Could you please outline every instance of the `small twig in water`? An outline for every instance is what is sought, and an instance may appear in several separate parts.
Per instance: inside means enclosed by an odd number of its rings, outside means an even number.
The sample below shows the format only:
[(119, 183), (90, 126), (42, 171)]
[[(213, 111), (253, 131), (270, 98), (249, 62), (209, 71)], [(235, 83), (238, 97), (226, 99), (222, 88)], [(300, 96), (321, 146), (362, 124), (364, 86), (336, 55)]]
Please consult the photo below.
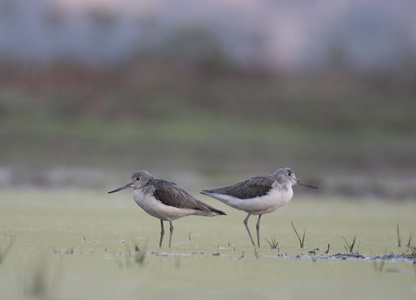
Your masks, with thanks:
[(237, 259), (240, 260), (245, 258), (245, 253), (243, 250), (242, 255)]
[(328, 246), (327, 250), (323, 253), (328, 254), (329, 254), (330, 246), (330, 244), (328, 244)]

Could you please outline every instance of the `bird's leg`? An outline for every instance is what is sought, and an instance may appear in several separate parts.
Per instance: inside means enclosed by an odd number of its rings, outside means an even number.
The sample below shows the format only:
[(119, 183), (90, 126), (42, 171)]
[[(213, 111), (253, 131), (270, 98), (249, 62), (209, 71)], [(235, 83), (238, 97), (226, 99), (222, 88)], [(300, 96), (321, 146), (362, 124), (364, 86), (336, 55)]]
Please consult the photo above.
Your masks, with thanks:
[(161, 227), (161, 231), (160, 240), (159, 247), (162, 247), (162, 243), (164, 234), (164, 229), (163, 220), (160, 220)]
[(260, 214), (256, 225), (257, 235), (257, 240), (259, 248), (260, 246), (260, 239), (259, 235), (260, 227), (260, 222), (262, 215), (263, 214)]
[(171, 246), (171, 244), (173, 232), (174, 229), (172, 221), (169, 221), (170, 225), (170, 229), (169, 244), (169, 249)]
[(251, 215), (251, 214), (250, 212), (244, 220), (244, 224), (246, 228), (250, 238), (253, 245), (254, 247), (255, 245), (255, 244), (251, 234), (247, 223), (249, 218)]

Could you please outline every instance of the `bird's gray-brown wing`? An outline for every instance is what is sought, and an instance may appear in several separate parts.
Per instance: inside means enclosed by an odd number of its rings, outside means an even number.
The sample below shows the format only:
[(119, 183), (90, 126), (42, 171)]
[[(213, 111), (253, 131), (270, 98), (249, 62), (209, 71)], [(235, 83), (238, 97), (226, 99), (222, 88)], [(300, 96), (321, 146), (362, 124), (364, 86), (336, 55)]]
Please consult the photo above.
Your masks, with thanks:
[(154, 186), (153, 194), (155, 198), (163, 203), (163, 204), (179, 208), (185, 208), (205, 211), (208, 212), (214, 212), (225, 216), (225, 213), (195, 198), (175, 183), (159, 179), (157, 180), (152, 180), (151, 184)]
[(249, 199), (266, 195), (272, 188), (272, 186), (275, 181), (267, 176), (258, 176), (243, 181), (231, 186), (216, 189), (208, 190), (204, 190), (205, 194), (208, 193), (212, 193), (228, 195), (236, 198), (243, 199)]

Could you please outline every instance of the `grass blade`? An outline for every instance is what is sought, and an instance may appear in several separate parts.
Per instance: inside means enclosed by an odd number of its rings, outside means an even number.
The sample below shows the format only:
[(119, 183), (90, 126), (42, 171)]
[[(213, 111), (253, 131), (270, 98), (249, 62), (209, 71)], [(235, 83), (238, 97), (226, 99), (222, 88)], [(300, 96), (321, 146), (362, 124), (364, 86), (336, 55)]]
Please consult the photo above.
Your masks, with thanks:
[(397, 247), (401, 247), (401, 239), (400, 235), (399, 224), (397, 224), (397, 238), (398, 242), (397, 243)]
[(265, 239), (269, 245), (271, 249), (278, 249), (278, 242), (275, 237), (276, 236), (273, 236), (270, 241), (266, 238)]
[(302, 237), (303, 238), (301, 238), (296, 229), (292, 221), (291, 222), (292, 228), (293, 228), (298, 238), (300, 246), (300, 248), (304, 248), (305, 237), (306, 233), (306, 226)]
[(357, 240), (356, 235), (355, 233), (353, 239), (351, 243), (348, 243), (348, 242), (345, 238), (344, 236), (343, 238), (345, 242), (344, 248), (346, 249), (347, 253), (353, 253), (356, 242)]
[(411, 247), (411, 243), (413, 238), (413, 234), (410, 232), (408, 241), (407, 246), (408, 247), (410, 248)]
[(9, 242), (9, 243), (5, 250), (0, 251), (0, 263), (1, 265), (4, 261), (9, 252), (13, 246), (14, 242), (14, 239), (11, 239)]

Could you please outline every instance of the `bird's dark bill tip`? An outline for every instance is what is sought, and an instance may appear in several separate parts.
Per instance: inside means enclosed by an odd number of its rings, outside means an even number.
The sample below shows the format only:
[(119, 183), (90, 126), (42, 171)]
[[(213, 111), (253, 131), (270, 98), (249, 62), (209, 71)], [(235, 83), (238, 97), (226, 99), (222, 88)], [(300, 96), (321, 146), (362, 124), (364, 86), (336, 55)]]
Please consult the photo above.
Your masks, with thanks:
[(127, 184), (126, 185), (116, 189), (108, 192), (108, 194), (114, 193), (125, 189), (130, 187), (131, 184), (129, 183)]
[(297, 183), (297, 184), (307, 187), (315, 189), (317, 189), (319, 188), (311, 185), (309, 185), (304, 183), (298, 180)]

